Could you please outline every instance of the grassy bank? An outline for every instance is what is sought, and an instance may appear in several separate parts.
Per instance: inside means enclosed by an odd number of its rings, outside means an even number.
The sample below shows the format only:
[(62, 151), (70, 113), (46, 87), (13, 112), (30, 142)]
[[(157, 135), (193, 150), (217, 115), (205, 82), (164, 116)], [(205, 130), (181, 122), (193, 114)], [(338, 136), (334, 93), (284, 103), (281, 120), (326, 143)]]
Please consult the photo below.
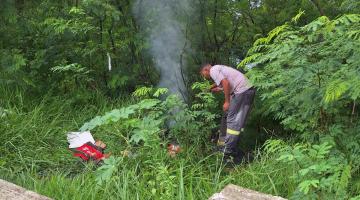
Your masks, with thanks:
[[(1, 143), (0, 147), (3, 154), (0, 165), (0, 178), (14, 182), (27, 188), (56, 199), (201, 199), (206, 199), (229, 183), (236, 184), (267, 193), (284, 196), (288, 196), (297, 185), (287, 179), (297, 169), (278, 163), (269, 155), (262, 155), (258, 152), (255, 161), (250, 164), (240, 166), (231, 171), (224, 170), (221, 156), (210, 154), (210, 145), (198, 139), (189, 140), (182, 143), (184, 151), (175, 158), (170, 158), (167, 154), (165, 148), (160, 147), (155, 150), (139, 146), (129, 147), (124, 136), (118, 134), (116, 126), (106, 126), (96, 129), (93, 133), (94, 137), (104, 141), (116, 159), (115, 167), (109, 180), (101, 182), (98, 177), (105, 175), (91, 165), (85, 165), (71, 155), (71, 152), (67, 149), (66, 132), (77, 129), (85, 122), (97, 115), (102, 114), (114, 108), (119, 108), (132, 102), (131, 97), (126, 100), (110, 101), (100, 95), (96, 95), (88, 99), (88, 103), (79, 105), (77, 102), (58, 97), (46, 97), (37, 103), (35, 100), (25, 105), (20, 102), (25, 102), (21, 93), (13, 93), (8, 91), (8, 98), (1, 100), (3, 110), (1, 126)], [(122, 150), (129, 150), (134, 153), (130, 156), (123, 156)]]

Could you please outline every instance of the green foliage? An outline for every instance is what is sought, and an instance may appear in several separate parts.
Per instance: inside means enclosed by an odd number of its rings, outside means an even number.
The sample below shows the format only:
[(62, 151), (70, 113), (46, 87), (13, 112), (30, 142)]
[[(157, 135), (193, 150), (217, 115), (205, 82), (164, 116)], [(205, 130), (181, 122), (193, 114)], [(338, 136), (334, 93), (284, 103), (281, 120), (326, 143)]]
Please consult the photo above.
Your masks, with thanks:
[[(257, 40), (249, 51), (248, 56), (238, 67), (244, 67), (249, 63), (255, 63), (256, 67), (249, 70), (248, 74), (252, 82), (258, 89), (262, 103), (262, 107), (265, 115), (269, 115), (281, 121), (284, 127), (300, 134), (305, 141), (291, 146), (279, 140), (268, 141), (265, 150), (279, 155), (277, 160), (294, 166), (298, 169), (291, 178), (299, 185), (292, 195), (292, 199), (346, 199), (353, 195), (349, 182), (357, 174), (356, 169), (360, 166), (358, 159), (359, 143), (357, 139), (359, 117), (355, 109), (358, 105), (360, 76), (359, 45), (356, 34), (351, 34), (360, 28), (360, 16), (356, 14), (347, 14), (330, 21), (329, 17), (323, 16), (304, 26), (295, 25), (296, 20), (276, 28), (265, 37)], [(301, 13), (296, 17), (298, 21)]]
[(105, 159), (103, 165), (96, 170), (96, 180), (97, 184), (101, 185), (105, 182), (110, 180), (113, 174), (118, 170), (119, 164), (121, 164), (121, 158), (115, 158), (114, 156), (108, 157), (110, 158)]
[[(219, 112), (218, 105), (217, 101), (218, 102), (213, 94), (209, 91), (210, 85), (209, 81), (204, 82), (196, 82), (192, 85), (192, 89), (196, 92), (195, 98), (191, 107), (192, 111), (193, 109), (192, 116), (193, 116), (195, 121), (204, 129), (209, 131), (210, 133), (211, 129), (218, 127), (215, 123), (213, 123), (215, 119), (219, 118), (220, 113)], [(202, 126), (203, 122), (205, 126)]]
[(80, 73), (86, 74), (90, 72), (80, 65), (76, 63), (72, 63), (74, 64), (71, 64), (63, 66), (56, 66), (52, 68), (51, 67), (51, 71), (60, 73), (61, 72), (67, 72)]
[[(31, 1), (19, 1), (7, 0), (2, 3), (0, 18), (5, 20), (0, 20), (0, 34), (4, 37), (0, 38), (0, 67), (1, 73), (0, 82), (19, 84), (25, 88), (29, 88), (29, 92), (45, 92), (51, 90), (58, 93), (65, 93), (74, 92), (73, 85), (81, 85), (80, 90), (90, 89), (95, 90), (101, 90), (108, 94), (118, 95), (115, 91), (128, 93), (134, 88), (128, 83), (141, 84), (147, 84), (151, 83), (156, 73), (143, 73), (151, 68), (151, 59), (143, 59), (143, 37), (139, 32), (132, 15), (131, 2), (110, 1), (78, 1), (66, 2), (44, 1), (40, 3)], [(79, 81), (78, 72), (73, 74), (69, 71), (65, 73), (50, 73), (55, 69), (66, 67), (76, 69), (75, 65), (90, 72), (86, 77), (88, 81)], [(108, 74), (107, 59), (107, 53), (111, 56), (112, 71)], [(73, 79), (77, 79), (76, 83), (70, 83)]]
[(296, 24), (299, 20), (305, 13), (306, 12), (302, 10), (301, 9), (297, 15), (294, 15), (296, 16), (292, 18), (291, 21), (291, 22)]
[(327, 103), (338, 100), (348, 89), (349, 87), (347, 84), (347, 82), (345, 82), (339, 79), (338, 79), (334, 81), (329, 83), (326, 89), (324, 97), (325, 102)]
[(134, 93), (131, 95), (135, 96), (140, 97), (145, 97), (149, 95), (153, 90), (153, 88), (151, 87), (141, 87), (137, 89), (133, 92)]
[[(188, 89), (194, 91), (188, 106), (176, 96), (166, 96), (168, 89), (148, 86), (156, 85), (160, 75), (154, 69), (153, 59), (146, 52), (150, 47), (144, 39), (148, 31), (140, 28), (133, 16), (134, 1), (103, 1), (97, 0), (77, 1), (25, 1), (3, 0), (0, 7), (0, 130), (2, 158), (0, 162), (0, 176), (56, 199), (206, 199), (227, 184), (232, 183), (267, 193), (301, 199), (307, 197), (315, 199), (347, 198), (358, 195), (360, 191), (360, 146), (358, 104), (360, 94), (359, 67), (359, 14), (349, 14), (333, 19), (343, 13), (359, 13), (359, 3), (355, 0), (280, 1), (276, 0), (248, 1), (193, 1), (191, 7), (196, 8), (195, 12), (176, 9), (175, 18), (187, 25), (181, 28), (186, 34), (186, 42), (182, 54), (182, 62), (186, 76)], [(212, 155), (206, 138), (217, 126), (216, 120), (221, 112), (216, 97), (208, 91), (209, 82), (196, 82), (190, 87), (193, 80), (198, 80), (198, 64), (203, 61), (233, 65), (238, 63), (243, 58), (242, 65), (251, 64), (258, 65), (248, 73), (259, 90), (262, 102), (254, 111), (281, 121), (285, 128), (293, 130), (309, 140), (293, 146), (279, 139), (266, 146), (266, 154), (258, 153), (254, 163), (236, 168), (230, 174), (223, 171), (222, 158)], [(94, 172), (93, 166), (80, 163), (66, 148), (65, 132), (79, 128), (83, 130), (91, 130), (95, 138), (103, 140), (114, 155)], [(173, 158), (166, 155), (166, 144), (176, 139), (184, 151)], [(108, 71), (108, 54), (111, 58), (112, 70)], [(293, 17), (292, 21), (280, 26)], [(269, 126), (278, 122), (270, 121)], [(243, 59), (247, 50), (249, 55)], [(254, 46), (248, 51), (254, 41)]]
[(45, 175), (50, 171), (65, 168), (76, 173), (78, 169), (84, 167), (71, 154), (67, 148), (66, 137), (66, 133), (72, 130), (76, 130), (81, 122), (82, 124), (87, 118), (101, 112), (110, 106), (105, 97), (98, 93), (91, 97), (90, 102), (95, 103), (96, 107), (90, 104), (84, 105), (73, 105), (72, 100), (62, 97), (43, 97), (39, 103), (35, 103), (31, 101), (27, 101), (25, 95), (21, 91), (9, 89), (9, 90), (2, 89), (1, 93), (8, 98), (0, 97), (0, 120), (0, 138), (3, 142), (0, 148), (4, 155), (1, 159), (0, 166), (1, 174), (10, 173), (16, 175), (24, 171)]
[[(146, 98), (153, 96), (155, 97), (168, 91), (164, 88), (156, 89), (145, 87), (141, 87), (134, 92), (133, 96), (145, 98), (135, 104), (110, 111), (101, 116), (97, 116), (82, 126), (79, 131), (92, 130), (100, 126), (116, 124), (123, 137), (128, 137), (127, 142), (135, 144), (139, 144), (143, 142), (146, 147), (157, 148), (161, 142), (160, 137), (162, 137), (165, 129), (170, 128), (168, 138), (175, 138), (180, 141), (190, 137), (198, 138), (197, 132), (200, 130), (205, 133), (216, 127), (214, 122), (216, 115), (210, 111), (215, 108), (215, 100), (211, 93), (205, 91), (198, 94), (199, 101), (190, 108), (175, 95), (170, 95), (163, 101), (156, 99)], [(194, 90), (198, 88), (203, 84), (197, 83), (193, 85)]]
[(356, 0), (344, 0), (341, 4), (340, 9), (346, 12), (351, 13), (359, 13), (360, 9), (360, 2)]
[[(117, 122), (120, 120), (124, 120), (128, 119), (132, 115), (140, 116), (142, 113), (140, 112), (145, 112), (149, 110), (152, 110), (156, 105), (160, 103), (160, 101), (156, 99), (146, 99), (141, 101), (137, 104), (131, 105), (130, 106), (119, 109), (115, 109), (109, 112), (105, 113), (105, 115), (101, 116), (97, 116), (88, 122), (83, 125), (80, 129), (80, 131), (92, 130), (98, 126)], [(133, 125), (132, 122), (131, 125)]]
[[(0, 61), (2, 71), (0, 81), (6, 83), (19, 84), (30, 92), (38, 94), (49, 90), (59, 93), (67, 93), (73, 92), (73, 83), (68, 83), (74, 76), (68, 72), (65, 79), (63, 74), (51, 73), (51, 69), (57, 66), (65, 66), (76, 63), (90, 71), (89, 82), (75, 83), (81, 85), (80, 90), (99, 90), (112, 97), (131, 93), (137, 85), (157, 85), (159, 73), (155, 70), (153, 60), (147, 52), (149, 45), (145, 40), (148, 30), (139, 28), (132, 11), (136, 1), (103, 1), (97, 0), (77, 1), (24, 1), (4, 0), (0, 9), (0, 35)], [(310, 1), (289, 0), (280, 2), (272, 0), (254, 1), (201, 1), (191, 1), (192, 10), (183, 10), (182, 6), (178, 6), (174, 14), (176, 19), (183, 23), (187, 42), (184, 47), (182, 54), (184, 72), (183, 76), (188, 80), (187, 86), (190, 86), (192, 81), (198, 79), (194, 74), (200, 62), (207, 60), (212, 63), (223, 63), (235, 66), (244, 56), (246, 51), (257, 38), (262, 37), (269, 31), (288, 20), (300, 10), (306, 11), (307, 15), (294, 17), (298, 24), (303, 24), (319, 16), (316, 6)], [(328, 2), (317, 0), (319, 6), (328, 16), (333, 17), (345, 12), (356, 13), (358, 3), (353, 0), (339, 0)], [(111, 57), (112, 68), (109, 73), (107, 65), (107, 54)], [(355, 32), (349, 33), (351, 37), (359, 38), (359, 33)]]
[[(205, 156), (201, 154), (193, 155), (197, 150), (197, 146), (189, 146), (189, 150), (181, 154), (175, 159), (169, 159), (164, 152), (153, 152), (154, 159), (141, 157), (131, 158), (123, 158), (125, 162), (119, 163), (110, 180), (102, 183), (100, 186), (96, 184), (96, 176), (90, 168), (77, 174), (62, 173), (58, 172), (48, 173), (46, 178), (25, 172), (10, 179), (11, 174), (1, 174), (3, 179), (12, 181), (27, 188), (55, 199), (109, 199), (114, 198), (123, 200), (136, 199), (167, 199), (171, 198), (182, 199), (206, 199), (214, 193), (219, 191), (225, 186), (230, 183), (239, 185), (256, 190), (277, 195), (286, 196), (288, 191), (292, 188), (292, 182), (283, 179), (292, 173), (292, 170), (273, 162), (273, 158), (267, 157), (263, 157), (250, 166), (245, 166), (242, 168), (236, 168), (233, 172), (229, 173), (222, 172), (221, 159), (213, 156)], [(270, 181), (274, 184), (273, 186), (267, 185)]]
[(0, 83), (5, 84), (10, 84), (12, 85), (17, 84), (21, 86), (34, 86), (33, 82), (27, 77), (23, 70), (23, 69), (26, 65), (27, 60), (21, 52), (21, 51), (17, 49), (12, 49), (14, 50), (0, 50), (0, 69), (2, 72), (0, 75)]
[(270, 140), (266, 143), (265, 148), (270, 153), (279, 154), (278, 161), (285, 163), (288, 165), (295, 165), (298, 170), (294, 174), (293, 176), (289, 177), (298, 183), (297, 189), (293, 194), (293, 199), (310, 199), (314, 198), (319, 199), (347, 199), (348, 195), (349, 195), (346, 190), (349, 185), (349, 181), (351, 177), (351, 169), (352, 165), (348, 163), (343, 155), (338, 155), (339, 152), (333, 149), (333, 146), (326, 142), (321, 143), (320, 145), (300, 144), (295, 144), (294, 146), (290, 146), (276, 140), (272, 141)]
[(150, 97), (152, 94), (152, 96), (157, 98), (160, 97), (160, 96), (168, 93), (168, 89), (166, 88), (157, 88), (142, 86), (144, 87), (137, 88), (132, 94), (133, 96), (138, 97), (142, 97), (142, 98), (146, 97)]
[[(245, 55), (248, 50), (257, 39), (263, 37), (274, 28), (283, 24), (294, 16), (300, 11), (306, 13), (306, 15), (299, 14), (294, 18), (294, 22), (300, 25), (304, 25), (322, 15), (326, 15), (331, 19), (341, 14), (350, 13), (358, 13), (351, 10), (355, 4), (356, 0), (335, 0), (331, 1), (323, 0), (276, 0), (232, 1), (217, 1), (213, 0), (207, 1), (202, 0), (193, 2), (199, 11), (188, 17), (189, 29), (189, 38), (196, 51), (196, 57), (201, 56), (201, 58), (194, 60), (198, 63), (205, 60), (214, 63), (225, 63), (231, 66), (237, 65), (240, 59), (244, 59)], [(344, 9), (341, 8), (341, 4), (344, 4)]]
[[(288, 23), (275, 29), (269, 33), (268, 37), (259, 39), (249, 51), (249, 56), (239, 65), (243, 67), (249, 62), (257, 63), (256, 67), (249, 71), (249, 77), (260, 90), (264, 105), (267, 109), (267, 113), (273, 113), (288, 128), (304, 132), (309, 132), (333, 123), (337, 120), (339, 115), (344, 116), (342, 123), (346, 123), (348, 114), (351, 110), (344, 111), (343, 107), (350, 104), (358, 99), (360, 78), (359, 63), (359, 42), (354, 38), (346, 37), (351, 32), (359, 29), (360, 15), (351, 14), (342, 16), (332, 21), (324, 16), (302, 27)], [(339, 102), (335, 106), (334, 102)]]

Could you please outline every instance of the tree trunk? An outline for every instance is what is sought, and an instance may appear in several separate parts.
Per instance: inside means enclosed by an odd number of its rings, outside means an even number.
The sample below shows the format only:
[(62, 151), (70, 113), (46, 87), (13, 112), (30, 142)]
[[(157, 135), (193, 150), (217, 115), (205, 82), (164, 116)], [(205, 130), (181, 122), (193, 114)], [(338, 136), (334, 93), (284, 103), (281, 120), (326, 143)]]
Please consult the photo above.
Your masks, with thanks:
[(24, 0), (15, 0), (15, 7), (19, 13), (21, 13), (24, 7), (24, 2), (25, 4)]
[(317, 0), (310, 0), (317, 9), (322, 17), (323, 16), (325, 15), (325, 14), (321, 6), (320, 5), (319, 1)]
[(217, 62), (217, 53), (219, 52), (219, 48), (220, 50), (219, 44), (216, 33), (217, 21), (218, 4), (218, 2), (219, 1), (215, 0), (214, 6), (213, 21), (213, 37), (215, 44), (215, 54), (213, 59), (212, 62), (215, 63)]

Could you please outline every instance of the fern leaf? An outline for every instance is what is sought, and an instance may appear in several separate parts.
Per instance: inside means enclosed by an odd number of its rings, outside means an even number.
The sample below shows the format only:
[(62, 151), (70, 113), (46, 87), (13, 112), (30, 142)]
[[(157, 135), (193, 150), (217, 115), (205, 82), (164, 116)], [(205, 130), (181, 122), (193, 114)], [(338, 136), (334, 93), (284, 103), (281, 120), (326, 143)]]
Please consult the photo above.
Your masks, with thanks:
[(349, 31), (347, 34), (348, 38), (350, 38), (356, 40), (360, 40), (360, 30), (356, 30), (352, 31)]
[(304, 194), (308, 194), (311, 188), (318, 188), (319, 186), (319, 182), (320, 184), (319, 180), (314, 179), (312, 180), (306, 180), (300, 183), (299, 186), (300, 191), (304, 193)]
[(337, 100), (349, 89), (349, 84), (346, 82), (340, 80), (336, 80), (328, 84), (328, 86), (327, 86), (324, 98), (324, 101), (327, 103)]
[(348, 15), (344, 15), (340, 17), (339, 18), (334, 20), (334, 23), (337, 25), (341, 24), (350, 25), (350, 24), (360, 22), (360, 15), (356, 14), (346, 14)]
[(320, 17), (316, 20), (303, 27), (304, 30), (308, 32), (314, 32), (318, 30), (322, 27), (330, 22), (330, 19), (329, 18), (325, 16), (322, 16)]
[(143, 97), (147, 96), (151, 93), (153, 89), (152, 87), (148, 87), (144, 86), (145, 87), (141, 87), (135, 90), (132, 94), (133, 96), (138, 97)]
[(348, 166), (345, 166), (341, 174), (339, 182), (338, 192), (347, 188), (349, 183), (349, 181), (351, 177), (351, 165), (346, 165)]
[(299, 10), (299, 12), (296, 16), (291, 19), (291, 23), (292, 21), (294, 24), (298, 24), (297, 23), (301, 17), (302, 16), (305, 14), (305, 11), (301, 10)]
[(247, 64), (252, 62), (263, 54), (259, 53), (255, 53), (257, 54), (254, 54), (250, 56), (247, 57), (243, 60), (242, 61), (238, 66), (239, 67), (243, 67)]
[(290, 27), (286, 24), (284, 24), (284, 25), (276, 27), (276, 28), (269, 32), (267, 39), (267, 40), (266, 44), (270, 43), (272, 40), (274, 38), (287, 28)]
[(265, 38), (261, 38), (257, 39), (254, 43), (254, 46), (257, 46), (263, 44), (267, 44), (268, 43), (268, 39), (266, 36)]
[(166, 88), (158, 88), (153, 95), (154, 97), (158, 97), (164, 94), (168, 93), (168, 89)]

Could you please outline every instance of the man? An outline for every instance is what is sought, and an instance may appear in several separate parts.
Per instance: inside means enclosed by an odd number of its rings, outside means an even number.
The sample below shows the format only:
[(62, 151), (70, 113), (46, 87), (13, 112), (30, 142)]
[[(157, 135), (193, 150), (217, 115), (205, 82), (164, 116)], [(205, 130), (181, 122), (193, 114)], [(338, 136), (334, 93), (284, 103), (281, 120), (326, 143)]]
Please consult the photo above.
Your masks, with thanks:
[(201, 68), (200, 74), (207, 79), (213, 79), (214, 83), (210, 88), (212, 92), (224, 91), (225, 100), (223, 106), (224, 115), (222, 121), (218, 143), (218, 145), (223, 146), (222, 152), (223, 151), (226, 161), (230, 161), (231, 160), (236, 163), (241, 161), (239, 154), (238, 147), (239, 137), (240, 133), (244, 131), (245, 123), (248, 114), (252, 105), (255, 94), (255, 90), (244, 74), (233, 68), (222, 65), (216, 65), (212, 66), (209, 64), (204, 64)]

